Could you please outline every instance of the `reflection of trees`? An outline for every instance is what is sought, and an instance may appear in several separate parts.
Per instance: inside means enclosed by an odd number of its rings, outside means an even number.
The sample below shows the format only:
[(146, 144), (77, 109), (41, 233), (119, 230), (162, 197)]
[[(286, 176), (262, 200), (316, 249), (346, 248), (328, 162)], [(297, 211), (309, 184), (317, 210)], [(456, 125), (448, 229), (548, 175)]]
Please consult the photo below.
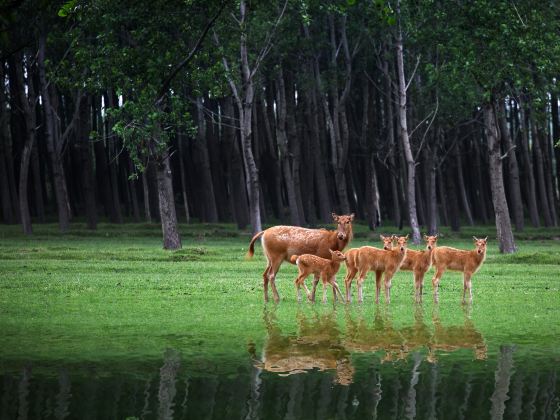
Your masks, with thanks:
[(335, 311), (321, 315), (314, 313), (310, 318), (300, 312), (297, 317), (298, 321), (298, 331), (296, 335), (284, 335), (278, 325), (275, 314), (265, 309), (264, 319), (268, 335), (261, 360), (257, 361), (257, 365), (264, 370), (282, 375), (288, 375), (305, 372), (315, 369), (322, 370), (334, 370), (336, 375), (334, 382), (343, 385), (351, 384), (354, 370), (349, 358), (349, 353), (341, 344), (340, 332), (337, 325)]
[(59, 372), (59, 392), (56, 398), (56, 406), (54, 414), (56, 419), (62, 419), (66, 418), (69, 414), (69, 409), (71, 393), (71, 382), (68, 373), (66, 369), (61, 369)]
[(180, 366), (180, 355), (175, 349), (167, 349), (164, 354), (164, 361), (163, 365), (160, 369), (160, 382), (158, 396), (159, 405), (158, 414), (158, 419), (169, 419), (173, 418), (173, 410), (174, 400), (176, 393), (176, 379)]
[(31, 376), (31, 368), (26, 365), (23, 369), (18, 388), (19, 403), (18, 410), (18, 419), (24, 420), (28, 418), (29, 408), (29, 403), (28, 399), (29, 393), (29, 388)]
[(492, 419), (502, 419), (504, 415), (506, 399), (509, 399), (508, 394), (511, 377), (513, 373), (513, 352), (514, 350), (512, 346), (501, 346), (498, 361), (498, 365), (495, 374), (495, 388), (491, 397), (492, 405), (490, 413)]

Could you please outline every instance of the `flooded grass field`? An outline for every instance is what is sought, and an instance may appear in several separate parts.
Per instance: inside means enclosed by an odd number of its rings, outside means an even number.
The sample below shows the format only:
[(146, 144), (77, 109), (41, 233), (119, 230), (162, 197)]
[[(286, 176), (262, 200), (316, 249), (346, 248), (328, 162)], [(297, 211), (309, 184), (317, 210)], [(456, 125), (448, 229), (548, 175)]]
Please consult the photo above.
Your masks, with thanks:
[[(78, 226), (68, 236), (57, 235), (55, 226), (37, 226), (34, 239), (23, 238), (14, 226), (0, 228), (0, 419), (27, 418), (163, 418), (210, 419), (237, 418), (351, 419), (374, 418), (508, 419), (559, 418), (560, 412), (560, 231), (527, 231), (518, 242), (520, 253), (502, 257), (490, 237), (487, 260), (473, 279), (473, 305), (461, 305), (462, 279), (459, 273), (446, 273), (441, 281), (439, 305), (432, 304), (431, 269), (426, 276), (423, 305), (415, 305), (412, 272), (398, 272), (393, 280), (391, 305), (373, 303), (373, 277), (366, 279), (364, 304), (333, 304), (330, 291), (328, 304), (297, 303), (293, 283), (297, 269), (284, 263), (276, 280), (281, 298), (280, 304), (263, 304), (262, 275), (265, 264), (260, 244), (252, 261), (243, 259), (250, 238), (225, 225), (184, 227), (184, 249), (172, 253), (161, 250), (158, 226), (137, 225), (133, 228), (104, 225), (93, 234)], [(439, 244), (471, 249), (470, 234), (487, 235), (491, 227), (441, 237)], [(366, 230), (358, 230), (352, 246), (377, 243)], [(345, 270), (343, 266), (337, 278), (342, 287)]]

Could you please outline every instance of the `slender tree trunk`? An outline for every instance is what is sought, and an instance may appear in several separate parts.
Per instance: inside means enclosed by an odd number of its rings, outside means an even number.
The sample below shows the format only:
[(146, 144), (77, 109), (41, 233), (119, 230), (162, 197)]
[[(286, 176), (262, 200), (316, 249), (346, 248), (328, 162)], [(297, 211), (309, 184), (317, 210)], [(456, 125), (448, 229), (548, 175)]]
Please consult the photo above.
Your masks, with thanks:
[(213, 184), (214, 198), (217, 214), (217, 221), (225, 221), (229, 219), (228, 204), (228, 195), (225, 188), (226, 182), (223, 175), (222, 156), (222, 150), (220, 146), (220, 138), (218, 118), (219, 114), (218, 103), (217, 99), (207, 99), (207, 107), (211, 113), (207, 118), (207, 146), (210, 163), (211, 173), (211, 177)]
[(327, 184), (327, 179), (321, 144), (319, 124), (319, 111), (317, 101), (316, 88), (310, 87), (307, 93), (306, 119), (307, 119), (310, 129), (311, 146), (313, 159), (314, 181), (317, 195), (319, 215), (320, 220), (324, 222), (329, 221), (331, 217), (332, 207), (331, 201)]
[(91, 96), (87, 95), (80, 103), (80, 113), (77, 140), (80, 148), (82, 184), (85, 198), (85, 210), (88, 229), (96, 230), (97, 225), (97, 208), (95, 196), (95, 181), (92, 158), (92, 150), (91, 143), (89, 136), (91, 129), (90, 118), (91, 100)]
[(189, 205), (187, 193), (186, 178), (184, 163), (184, 154), (183, 150), (184, 148), (183, 144), (185, 140), (185, 136), (181, 133), (178, 133), (177, 138), (179, 155), (178, 157), (180, 165), (180, 176), (181, 180), (182, 192), (183, 203), (185, 211), (186, 223), (190, 223), (190, 218)]
[(39, 159), (39, 155), (37, 143), (36, 141), (32, 150), (31, 159), (31, 167), (33, 179), (34, 201), (38, 219), (40, 223), (45, 223), (45, 206), (43, 196), (43, 186), (41, 178), (41, 173)]
[(456, 184), (454, 174), (456, 170), (451, 162), (448, 161), (449, 164), (446, 171), (447, 172), (446, 177), (447, 196), (449, 208), (449, 216), (450, 226), (453, 231), (460, 231), (460, 216), (458, 199), (456, 189)]
[(47, 79), (45, 66), (46, 46), (46, 32), (43, 27), (39, 39), (39, 44), (38, 65), (42, 100), (44, 111), (44, 121), (47, 146), (51, 162), (55, 188), (55, 192), (59, 221), (59, 227), (61, 232), (65, 232), (69, 229), (70, 215), (66, 190), (65, 181), (61, 158), (58, 145), (56, 143), (53, 112)]
[[(404, 72), (403, 43), (402, 32), (399, 21), (399, 26), (397, 38), (397, 63), (399, 94), (399, 117), (401, 140), (406, 161), (407, 167), (407, 201), (410, 225), (412, 230), (412, 243), (418, 245), (421, 241), (420, 231), (417, 216), (415, 188), (416, 182), (416, 163), (413, 156), (410, 143), (407, 124), (407, 101), (406, 84)], [(400, 20), (400, 5), (397, 7)]]
[[(118, 157), (116, 152), (118, 139), (112, 129), (112, 125), (107, 119), (106, 137), (108, 142), (106, 142), (109, 154), (109, 160), (108, 165), (112, 196), (112, 201), (116, 218), (114, 222), (119, 224), (123, 223), (121, 204), (118, 181)], [(114, 92), (109, 88), (106, 95), (106, 103), (108, 108), (115, 108)]]
[(441, 206), (442, 225), (449, 226), (449, 218), (447, 204), (447, 200), (445, 187), (444, 183), (441, 169), (438, 168), (437, 171), (436, 181), (437, 185), (437, 189), (439, 193), (439, 199)]
[(282, 169), (288, 200), (290, 215), (290, 221), (292, 225), (300, 226), (302, 220), (300, 216), (298, 207), (294, 180), (292, 174), (292, 170), (290, 166), (290, 161), (288, 145), (288, 139), (286, 133), (286, 121), (287, 109), (284, 77), (281, 66), (278, 71), (277, 84), (277, 114), (276, 133)]
[(548, 130), (546, 130), (540, 137), (544, 163), (544, 173), (550, 175), (545, 176), (546, 188), (550, 209), (553, 226), (558, 226), (558, 218), (556, 209), (557, 207), (555, 185), (555, 178), (552, 160), (553, 153), (550, 146)]
[(21, 157), (19, 179), (19, 201), (20, 217), (22, 224), (24, 234), (31, 236), (33, 232), (29, 207), (28, 196), (28, 179), (31, 154), (35, 140), (35, 128), (36, 124), (35, 117), (35, 105), (36, 101), (35, 92), (32, 76), (32, 69), (29, 65), (27, 68), (27, 97), (25, 94), (23, 70), (24, 63), (23, 54), (19, 54), (20, 58), (20, 63), (15, 63), (16, 67), (15, 70), (16, 76), (17, 90), (20, 95), (19, 101), (23, 108), (22, 110), (25, 122), (25, 137), (23, 149), (21, 153)]
[(288, 137), (288, 146), (290, 165), (292, 169), (292, 174), (296, 203), (300, 224), (306, 224), (305, 212), (303, 206), (300, 165), (301, 167), (301, 157), (302, 141), (298, 135), (296, 117), (296, 103), (295, 105), (296, 96), (293, 78), (288, 75), (287, 80), (288, 82), (285, 90), (286, 94), (285, 98), (286, 102), (286, 129)]
[[(473, 227), (474, 222), (469, 201), (463, 173), (463, 158), (460, 150), (460, 146), (457, 140), (455, 148), (455, 155), (457, 170), (457, 177), (460, 194), (461, 199), (467, 220), (468, 224)], [(457, 136), (457, 132), (455, 135)]]
[(212, 223), (218, 223), (218, 216), (210, 163), (210, 160), (208, 152), (207, 137), (206, 122), (204, 115), (202, 97), (197, 97), (197, 112), (198, 130), (195, 144), (196, 146), (198, 165), (201, 177), (204, 205), (204, 209), (203, 220)]
[(543, 216), (545, 228), (553, 225), (552, 219), (546, 186), (543, 155), (541, 147), (541, 136), (540, 129), (537, 124), (533, 115), (533, 110), (530, 111), (530, 120), (532, 137), (533, 153), (533, 160), (536, 166), (536, 181), (541, 205), (538, 207)]
[(143, 197), (145, 220), (148, 223), (152, 223), (152, 218), (150, 208), (149, 188), (148, 181), (148, 168), (146, 168), (142, 173), (143, 196)]
[(524, 177), (526, 181), (527, 199), (530, 212), (530, 216), (533, 227), (540, 227), (539, 213), (537, 209), (537, 197), (533, 166), (529, 148), (529, 138), (528, 123), (525, 112), (525, 104), (520, 101), (519, 108), (519, 113), (521, 130), (522, 160), (524, 165), (525, 171)]
[(556, 164), (556, 169), (555, 167), (556, 174), (555, 178), (556, 182), (552, 184), (557, 188), (555, 189), (556, 195), (556, 205), (560, 201), (560, 197), (558, 195), (560, 192), (560, 145), (557, 144), (560, 142), (560, 129), (559, 116), (558, 97), (553, 91), (551, 94), (551, 106), (552, 128), (552, 147), (553, 147)]
[[(426, 147), (425, 151), (426, 157), (428, 183), (428, 194), (427, 192), (428, 200), (428, 217), (427, 219), (428, 235), (436, 235), (438, 232), (437, 214), (438, 216), (437, 198), (436, 181), (437, 172), (436, 163), (436, 158), (433, 151)], [(436, 133), (436, 139), (438, 134)]]
[(484, 165), (479, 143), (479, 137), (473, 139), (472, 145), (473, 143), (475, 158), (475, 167), (474, 169), (475, 183), (477, 187), (477, 204), (483, 224), (487, 224), (490, 218), (487, 205), (490, 201), (490, 197), (488, 197), (487, 188), (487, 177), (483, 177), (482, 169)]
[(524, 218), (519, 175), (519, 170), (515, 148), (507, 123), (505, 106), (503, 101), (500, 101), (499, 117), (500, 123), (500, 129), (503, 143), (507, 157), (508, 180), (510, 187), (511, 207), (513, 211), (514, 219), (517, 232), (518, 231), (523, 231), (524, 227)]
[(178, 228), (174, 199), (172, 180), (172, 175), (169, 155), (162, 158), (156, 165), (158, 190), (159, 204), (160, 215), (163, 235), (163, 249), (180, 249), (182, 246)]
[(489, 151), (489, 161), (490, 179), (493, 205), (496, 219), (497, 236), (501, 253), (514, 253), (516, 250), (506, 198), (502, 172), (501, 151), (500, 138), (498, 130), (498, 124), (494, 107), (494, 102), (483, 106), (485, 129)]

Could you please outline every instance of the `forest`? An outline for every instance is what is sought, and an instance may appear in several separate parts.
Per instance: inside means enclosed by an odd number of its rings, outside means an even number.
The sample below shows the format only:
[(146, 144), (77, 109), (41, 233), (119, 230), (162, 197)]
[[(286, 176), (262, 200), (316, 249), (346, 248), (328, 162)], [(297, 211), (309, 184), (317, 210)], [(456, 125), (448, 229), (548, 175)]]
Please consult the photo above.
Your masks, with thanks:
[(113, 223), (146, 222), (161, 223), (164, 249), (181, 248), (178, 222), (230, 223), (257, 233), (265, 223), (313, 226), (332, 223), (332, 213), (355, 215), (374, 229), (381, 225), (410, 231), (413, 243), (420, 243), (421, 233), (437, 234), (441, 225), (458, 231), (463, 226), (495, 224), (499, 251), (512, 254), (516, 249), (514, 234), (527, 226), (558, 226), (560, 167), (558, 85), (560, 70), (560, 9), (555, 1), (424, 0), (225, 0), (145, 1), (73, 0), (69, 1), (7, 0), (0, 2), (0, 218), (4, 224), (20, 224), (26, 235), (33, 235), (33, 224), (58, 221), (60, 231), (67, 232), (72, 220), (84, 220), (92, 230), (100, 220)]

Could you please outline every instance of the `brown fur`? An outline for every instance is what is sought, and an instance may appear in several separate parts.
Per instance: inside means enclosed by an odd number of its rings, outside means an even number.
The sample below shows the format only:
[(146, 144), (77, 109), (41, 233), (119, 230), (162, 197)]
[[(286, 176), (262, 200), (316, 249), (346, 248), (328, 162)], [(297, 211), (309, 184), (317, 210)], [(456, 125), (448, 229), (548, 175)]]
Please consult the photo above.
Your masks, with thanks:
[(487, 239), (478, 239), (474, 236), (475, 250), (462, 250), (449, 247), (438, 247), (433, 252), (432, 259), (432, 263), (436, 271), (432, 281), (434, 293), (434, 301), (437, 303), (439, 299), (438, 289), (440, 280), (444, 272), (448, 269), (450, 270), (463, 272), (464, 281), (463, 302), (464, 304), (467, 289), (472, 303), (472, 292), (471, 277), (480, 267), (485, 260)]
[[(329, 260), (309, 254), (305, 254), (300, 256), (292, 256), (290, 261), (296, 263), (299, 271), (298, 276), (295, 280), (295, 284), (297, 291), (297, 299), (301, 302), (300, 288), (302, 284), (305, 289), (309, 300), (314, 301), (316, 288), (319, 278), (322, 278), (323, 288), (323, 303), (326, 303), (326, 286), (328, 282), (333, 288), (333, 296), (336, 301), (337, 291), (342, 301), (345, 301), (337, 283), (335, 277), (340, 267), (340, 263), (346, 259), (345, 255), (338, 251), (331, 251), (331, 259)], [(314, 274), (313, 291), (310, 293), (304, 281), (310, 274)]]
[(354, 214), (340, 216), (333, 213), (333, 219), (338, 225), (336, 230), (332, 231), (324, 229), (309, 229), (291, 226), (275, 226), (258, 233), (251, 240), (247, 254), (247, 259), (254, 255), (254, 244), (258, 238), (262, 237), (263, 251), (267, 259), (267, 266), (263, 274), (264, 295), (265, 301), (268, 301), (268, 283), (270, 282), (275, 302), (280, 301), (275, 282), (276, 275), (283, 261), (289, 261), (293, 255), (311, 254), (327, 259), (331, 258), (329, 250), (335, 250), (342, 251), (353, 238), (352, 224)]
[(430, 269), (432, 262), (432, 254), (437, 244), (437, 236), (429, 236), (423, 235), (426, 242), (426, 250), (419, 251), (408, 249), (404, 260), (399, 270), (409, 271), (413, 271), (415, 290), (415, 301), (419, 304), (422, 300), (423, 288), (423, 284), (425, 273)]
[[(384, 271), (385, 294), (386, 302), (390, 304), (390, 290), (392, 277), (399, 268), (406, 256), (408, 235), (404, 237), (397, 238), (397, 247), (390, 250), (382, 250), (374, 247), (366, 246), (359, 248), (358, 254), (356, 260), (359, 273), (357, 284), (358, 290), (358, 301), (363, 302), (363, 292), (362, 294), (363, 283), (369, 271), (375, 271), (376, 275), (376, 303), (379, 303), (379, 296), (381, 285), (381, 277)], [(345, 284), (348, 295), (350, 294), (351, 285), (354, 275), (347, 276), (345, 279)]]
[[(353, 248), (348, 250), (345, 254), (346, 258), (346, 265), (347, 273), (345, 279), (346, 292), (347, 302), (351, 302), (351, 292), (349, 288), (351, 285), (351, 279), (349, 284), (347, 281), (348, 278), (354, 278), (358, 271), (358, 263), (357, 259), (359, 252), (360, 248)], [(393, 241), (397, 238), (393, 235), (387, 236), (380, 235), (380, 238), (383, 243), (383, 250), (389, 250), (393, 248)]]

